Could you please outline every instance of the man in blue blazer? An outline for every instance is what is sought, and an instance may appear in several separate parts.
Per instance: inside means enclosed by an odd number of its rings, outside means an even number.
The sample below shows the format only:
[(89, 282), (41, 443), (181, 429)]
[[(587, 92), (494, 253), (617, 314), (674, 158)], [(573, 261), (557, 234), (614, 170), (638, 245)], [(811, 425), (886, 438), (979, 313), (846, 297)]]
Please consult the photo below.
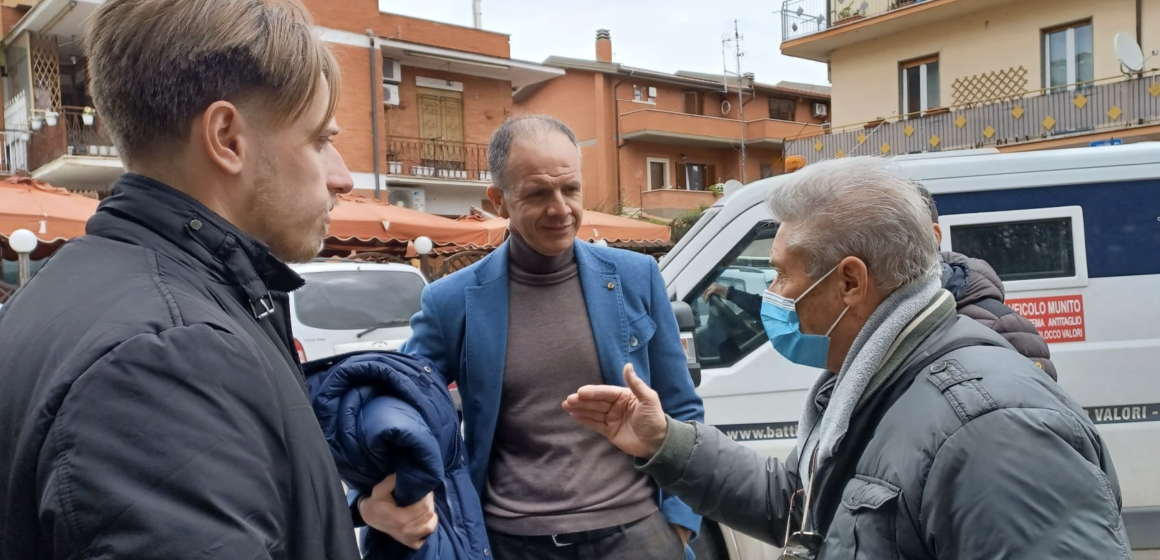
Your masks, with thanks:
[[(691, 556), (686, 544), (699, 528), (701, 519), (677, 498), (662, 493), (654, 483), (604, 439), (573, 421), (561, 406), (567, 395), (586, 384), (624, 384), (623, 371), (627, 363), (660, 394), (666, 412), (679, 420), (702, 420), (703, 407), (690, 378), (677, 326), (658, 267), (645, 255), (594, 246), (575, 239), (583, 214), (580, 152), (571, 129), (553, 118), (539, 115), (510, 119), (493, 134), (488, 161), (495, 184), (486, 193), (501, 215), (510, 219), (510, 240), (481, 262), (428, 286), (422, 297), (422, 310), (412, 319), (413, 336), (401, 350), (431, 359), (448, 382), (457, 382), (461, 397), (470, 474), (481, 496), (493, 555), (497, 560), (575, 558), (673, 559)], [(395, 519), (376, 524), (399, 529), (401, 542), (422, 542), (423, 524), (406, 522), (418, 512), (380, 512)]]

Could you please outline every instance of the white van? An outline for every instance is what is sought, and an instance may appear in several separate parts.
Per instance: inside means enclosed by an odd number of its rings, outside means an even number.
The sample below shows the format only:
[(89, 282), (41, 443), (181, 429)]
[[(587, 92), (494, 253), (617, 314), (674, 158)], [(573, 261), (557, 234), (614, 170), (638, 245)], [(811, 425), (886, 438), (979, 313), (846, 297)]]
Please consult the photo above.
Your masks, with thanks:
[(407, 265), (328, 260), (291, 266), (306, 282), (304, 286), (290, 294), (291, 317), (296, 349), (303, 361), (327, 358), (334, 355), (363, 350), (397, 350), (411, 335), (409, 319), (420, 310), (421, 293), (428, 282), (418, 269)]
[[(1006, 154), (988, 150), (895, 158), (903, 172), (921, 181), (937, 198), (944, 248), (989, 261), (1005, 282), (1009, 305), (1033, 321), (1049, 343), (1061, 386), (1083, 405), (1109, 445), (1123, 493), (1125, 522), (1137, 558), (1160, 553), (1160, 513), (1160, 143)], [(784, 176), (760, 180), (722, 199), (703, 216), (660, 264), (671, 298), (690, 303), (697, 326), (695, 338), (707, 422), (763, 454), (785, 459), (794, 444), (803, 399), (819, 371), (789, 363), (769, 343), (752, 303), (765, 287), (737, 281), (738, 270), (759, 268), (751, 255), (768, 251), (777, 227), (764, 207), (765, 194), (784, 180)], [(704, 534), (724, 549), (718, 556), (749, 560), (777, 558), (778, 550), (724, 528), (710, 527)], [(727, 283), (746, 292), (730, 301), (701, 297), (713, 283)]]

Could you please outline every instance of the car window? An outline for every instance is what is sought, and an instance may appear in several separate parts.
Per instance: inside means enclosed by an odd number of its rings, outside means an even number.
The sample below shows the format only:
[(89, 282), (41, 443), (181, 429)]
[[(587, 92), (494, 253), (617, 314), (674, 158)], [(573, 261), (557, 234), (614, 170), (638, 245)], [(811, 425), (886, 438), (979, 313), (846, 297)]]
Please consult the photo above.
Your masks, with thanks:
[(762, 295), (777, 275), (769, 264), (769, 255), (778, 224), (772, 221), (761, 221), (717, 264), (685, 301), (693, 308), (696, 325), (695, 345), (699, 361), (704, 368), (728, 367), (769, 341), (760, 317)]
[(406, 326), (411, 318), (420, 308), (421, 294), (425, 284), (419, 275), (400, 271), (334, 271), (306, 273), (302, 275), (307, 283), (293, 294), (298, 321), (308, 327), (329, 330), (344, 330), (365, 329), (377, 326)]

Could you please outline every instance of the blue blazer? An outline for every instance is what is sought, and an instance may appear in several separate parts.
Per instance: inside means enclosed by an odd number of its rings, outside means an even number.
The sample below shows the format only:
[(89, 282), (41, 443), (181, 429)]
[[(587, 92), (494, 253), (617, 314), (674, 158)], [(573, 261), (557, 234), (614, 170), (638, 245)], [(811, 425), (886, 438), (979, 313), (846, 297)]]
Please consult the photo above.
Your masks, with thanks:
[[(509, 309), (509, 252), (507, 243), (477, 263), (430, 285), (423, 291), (421, 311), (412, 318), (413, 335), (400, 351), (421, 356), (434, 362), (438, 371), (457, 383), (461, 397), (470, 475), (477, 490), (483, 497), (499, 411), (506, 355)], [(641, 378), (659, 393), (664, 410), (675, 419), (704, 421), (703, 405), (693, 386), (678, 328), (659, 269), (652, 257), (627, 251), (596, 246), (576, 240), (574, 246), (579, 275), (605, 384), (623, 386), (623, 366), (630, 361)], [(701, 519), (677, 497), (658, 492), (659, 508), (669, 521), (697, 533)]]

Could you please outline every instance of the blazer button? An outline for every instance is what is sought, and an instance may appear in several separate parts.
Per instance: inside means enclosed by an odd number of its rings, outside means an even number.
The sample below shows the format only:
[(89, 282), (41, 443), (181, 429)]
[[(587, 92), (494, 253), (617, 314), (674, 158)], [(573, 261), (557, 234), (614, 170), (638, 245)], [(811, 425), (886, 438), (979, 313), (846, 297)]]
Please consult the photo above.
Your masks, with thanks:
[(615, 285), (613, 282), (609, 282), (606, 286), (608, 290), (613, 290), (615, 289)]
[(630, 346), (635, 348), (638, 344), (638, 340), (635, 336), (630, 338)]

